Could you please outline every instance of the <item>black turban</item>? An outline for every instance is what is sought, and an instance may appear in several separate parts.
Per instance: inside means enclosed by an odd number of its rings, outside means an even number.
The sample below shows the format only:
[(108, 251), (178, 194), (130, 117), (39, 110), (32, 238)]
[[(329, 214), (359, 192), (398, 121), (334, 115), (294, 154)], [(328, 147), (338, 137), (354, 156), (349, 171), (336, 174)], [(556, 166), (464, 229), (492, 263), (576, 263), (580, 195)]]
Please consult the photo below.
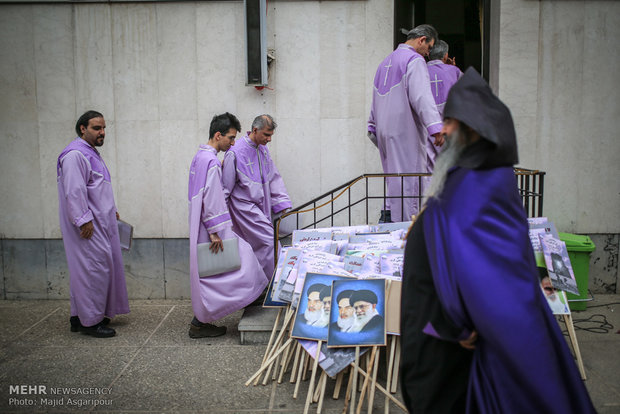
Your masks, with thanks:
[(350, 298), (350, 301), (352, 305), (356, 302), (360, 301), (364, 301), (373, 304), (377, 304), (378, 302), (377, 295), (373, 292), (369, 290), (359, 290), (353, 292)]

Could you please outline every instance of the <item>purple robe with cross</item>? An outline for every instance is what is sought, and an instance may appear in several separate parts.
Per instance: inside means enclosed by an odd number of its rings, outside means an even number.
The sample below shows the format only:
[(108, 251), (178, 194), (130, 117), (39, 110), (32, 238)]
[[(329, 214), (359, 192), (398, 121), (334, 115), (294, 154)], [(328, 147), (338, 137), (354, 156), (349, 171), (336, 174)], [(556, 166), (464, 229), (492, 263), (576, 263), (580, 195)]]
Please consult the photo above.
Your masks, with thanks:
[[(426, 147), (431, 136), (441, 130), (442, 122), (431, 94), (428, 72), (424, 58), (409, 45), (400, 44), (397, 49), (385, 58), (378, 68), (375, 77), (372, 103), (367, 131), (375, 133), (384, 173), (421, 173), (432, 172), (428, 163)], [(388, 198), (387, 206), (391, 211), (392, 221), (409, 221), (412, 214), (417, 214), (419, 207), (418, 199), (406, 199)], [(405, 195), (421, 195), (423, 190), (417, 176), (404, 179), (404, 187), (401, 191), (401, 178), (391, 178), (387, 180), (387, 197)]]
[[(116, 216), (117, 210), (115, 204), (109, 171), (98, 151), (81, 138), (76, 138), (60, 154), (57, 161), (57, 180), (59, 200), (59, 217), (70, 277), (70, 296), (71, 316), (78, 316), (82, 326), (92, 326), (102, 321), (105, 316), (111, 318), (118, 314), (130, 313)], [(85, 239), (80, 236), (80, 226), (89, 222), (93, 222), (94, 230), (91, 239)]]
[[(234, 233), (221, 181), (221, 165), (214, 148), (207, 145), (201, 145), (191, 164), (188, 189), (190, 241), (190, 280), (192, 305), (195, 317), (203, 323), (210, 323), (247, 306), (259, 296), (267, 285), (268, 281), (250, 245)], [(237, 238), (241, 265), (239, 270), (224, 273), (207, 277), (200, 278), (198, 272), (197, 247), (198, 243), (211, 243), (209, 233), (217, 233), (221, 239)]]
[(274, 231), (271, 216), (293, 207), (285, 187), (284, 182), (271, 158), (267, 146), (254, 144), (247, 134), (240, 139), (226, 152), (223, 164), (222, 182), (226, 194), (234, 230), (251, 245), (268, 278), (271, 277), (274, 270)]
[[(564, 337), (541, 291), (535, 260), (528, 234), (528, 226), (512, 166), (472, 170), (459, 167), (452, 170), (439, 199), (430, 199), (423, 216), (424, 234), (435, 288), (445, 314), (463, 333), (457, 338), (444, 338), (453, 341), (466, 338), (473, 329), (478, 333), (470, 374), (466, 413), (591, 413), (595, 411)], [(432, 327), (428, 326), (425, 332), (434, 335)]]
[[(443, 63), (441, 60), (431, 60), (427, 64), (430, 80), (432, 94), (436, 104), (437, 109), (442, 119), (443, 119), (444, 108), (447, 98), (450, 89), (462, 75), (461, 71), (457, 66)], [(433, 142), (427, 142), (427, 154), (430, 166), (432, 171), (438, 151), (438, 148), (431, 143)]]

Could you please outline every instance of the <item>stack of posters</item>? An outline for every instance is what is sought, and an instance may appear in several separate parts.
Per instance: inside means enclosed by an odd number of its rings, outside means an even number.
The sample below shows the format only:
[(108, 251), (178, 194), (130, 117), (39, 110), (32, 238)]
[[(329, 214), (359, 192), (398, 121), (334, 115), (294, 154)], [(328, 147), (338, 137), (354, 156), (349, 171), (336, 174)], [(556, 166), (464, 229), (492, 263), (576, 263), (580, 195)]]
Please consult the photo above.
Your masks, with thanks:
[(292, 238), (292, 246), (282, 248), (264, 303), (264, 307), (289, 307), (295, 311), (291, 334), (314, 359), (319, 341), (321, 341), (321, 355), (318, 362), (328, 375), (334, 376), (354, 361), (356, 347), (361, 347), (362, 353), (371, 346), (385, 346), (387, 334), (398, 335), (400, 322), (400, 293), (404, 256), (405, 234), (411, 222), (377, 226), (337, 227), (294, 231)]
[(541, 288), (550, 307), (555, 315), (566, 315), (571, 313), (565, 291), (578, 294), (578, 289), (566, 247), (565, 243), (561, 241), (554, 224), (544, 217), (528, 219), (529, 225), (529, 235), (538, 268)]

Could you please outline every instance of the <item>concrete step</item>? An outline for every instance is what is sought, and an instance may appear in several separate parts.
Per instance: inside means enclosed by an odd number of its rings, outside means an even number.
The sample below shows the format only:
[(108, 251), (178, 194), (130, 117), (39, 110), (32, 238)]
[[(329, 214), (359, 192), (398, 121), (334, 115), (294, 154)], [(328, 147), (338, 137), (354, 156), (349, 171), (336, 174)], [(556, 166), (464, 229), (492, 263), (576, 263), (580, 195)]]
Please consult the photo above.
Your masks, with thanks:
[(241, 345), (267, 345), (279, 310), (275, 308), (264, 308), (261, 306), (250, 306), (245, 309), (240, 321), (238, 325), (238, 329), (240, 333), (240, 341)]

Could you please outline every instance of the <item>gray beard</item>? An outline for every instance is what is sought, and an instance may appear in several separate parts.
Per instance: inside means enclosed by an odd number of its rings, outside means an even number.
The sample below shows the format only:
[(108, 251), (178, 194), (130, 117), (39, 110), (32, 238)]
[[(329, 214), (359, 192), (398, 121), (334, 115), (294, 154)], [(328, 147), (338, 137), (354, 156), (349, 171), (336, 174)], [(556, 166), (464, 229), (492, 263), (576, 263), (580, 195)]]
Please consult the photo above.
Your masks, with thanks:
[(431, 182), (426, 192), (425, 196), (427, 200), (433, 198), (438, 198), (443, 190), (445, 182), (447, 178), (449, 170), (456, 165), (462, 153), (467, 146), (465, 135), (462, 129), (460, 127), (446, 138), (446, 148), (440, 153), (436, 160)]
[(344, 319), (338, 316), (337, 323), (338, 327), (342, 330), (340, 331), (346, 332), (350, 329), (355, 321), (355, 317), (351, 317)]
[(378, 311), (375, 309), (371, 309), (373, 310), (368, 310), (365, 315), (361, 316), (356, 316), (355, 320), (351, 329), (349, 330), (352, 332), (357, 332), (361, 331), (364, 327), (374, 316), (378, 315)]
[(322, 327), (327, 326), (329, 319), (325, 314), (322, 309), (317, 311), (309, 311), (307, 308), (303, 315), (306, 319), (306, 323), (311, 326)]

